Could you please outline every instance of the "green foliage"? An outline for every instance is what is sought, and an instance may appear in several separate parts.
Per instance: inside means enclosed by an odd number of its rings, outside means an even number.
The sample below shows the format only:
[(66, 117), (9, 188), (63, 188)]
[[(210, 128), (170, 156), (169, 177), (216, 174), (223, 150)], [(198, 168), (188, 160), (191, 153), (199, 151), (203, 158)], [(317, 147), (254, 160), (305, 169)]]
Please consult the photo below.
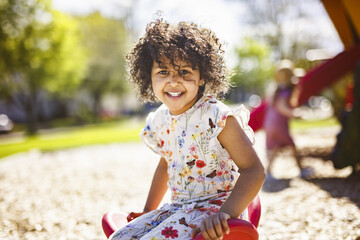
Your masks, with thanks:
[(50, 45), (46, 54), (46, 59), (44, 59), (43, 64), (46, 72), (49, 77), (43, 86), (51, 92), (55, 92), (61, 95), (65, 94), (65, 95), (76, 89), (82, 81), (85, 73), (86, 67), (87, 57), (81, 43), (80, 35), (78, 30), (78, 26), (76, 21), (68, 16), (58, 12), (52, 11), (53, 20), (48, 27), (48, 31), (46, 34), (47, 38), (51, 45)]
[(319, 48), (322, 42), (327, 41), (320, 35), (320, 31), (313, 31), (311, 27), (307, 28), (301, 28), (298, 23), (305, 22), (311, 26), (314, 22), (316, 12), (308, 10), (318, 4), (321, 4), (320, 1), (306, 0), (251, 0), (253, 1), (241, 0), (248, 8), (250, 13), (248, 21), (252, 28), (254, 33), (253, 37), (263, 40), (270, 46), (272, 53), (272, 57), (277, 61), (285, 58), (290, 59), (298, 66), (304, 67), (298, 64), (305, 59), (306, 51), (313, 48)]
[(254, 39), (245, 36), (242, 46), (235, 49), (238, 59), (238, 63), (234, 70), (236, 74), (232, 77), (232, 81), (235, 86), (245, 89), (249, 92), (256, 93), (260, 95), (264, 94), (265, 83), (272, 78), (274, 69), (273, 64), (270, 58), (270, 49), (268, 45)]
[[(15, 10), (19, 5), (18, 1), (14, 2), (15, 6), (10, 4), (14, 1), (9, 1), (9, 5), (3, 5), (1, 10), (2, 16), (9, 19), (1, 19), (0, 50), (2, 54), (1, 63), (1, 77), (2, 89), (10, 90), (9, 92), (15, 93), (21, 90), (28, 90), (37, 91), (40, 89), (45, 89), (54, 92), (60, 91), (65, 92), (73, 88), (80, 82), (84, 68), (84, 64), (85, 56), (79, 44), (78, 35), (75, 22), (65, 15), (55, 11), (52, 11), (47, 7), (48, 1), (37, 1), (30, 7), (27, 0), (20, 6), (24, 8), (29, 7), (31, 10), (20, 12)], [(16, 82), (15, 78), (22, 83)]]
[(83, 46), (85, 47), (89, 57), (88, 68), (86, 73), (85, 80), (82, 85), (81, 89), (88, 92), (92, 98), (94, 105), (91, 113), (95, 116), (100, 112), (99, 105), (104, 95), (108, 93), (114, 93), (118, 95), (127, 90), (126, 73), (125, 54), (127, 50), (127, 38), (128, 34), (125, 25), (124, 20), (118, 19), (111, 19), (103, 17), (100, 13), (96, 12), (88, 16), (79, 18), (78, 18), (82, 39)]
[(24, 109), (27, 115), (28, 127), (29, 134), (36, 132), (37, 114), (36, 106), (39, 100), (38, 97), (42, 92), (50, 92), (61, 95), (70, 93), (81, 81), (85, 68), (85, 55), (79, 43), (79, 37), (75, 21), (65, 15), (50, 9), (50, 1), (44, 0), (36, 0), (32, 1), (20, 0), (11, 0), (7, 1), (1, 1), (0, 7), (0, 97), (10, 101), (15, 97), (20, 98)]

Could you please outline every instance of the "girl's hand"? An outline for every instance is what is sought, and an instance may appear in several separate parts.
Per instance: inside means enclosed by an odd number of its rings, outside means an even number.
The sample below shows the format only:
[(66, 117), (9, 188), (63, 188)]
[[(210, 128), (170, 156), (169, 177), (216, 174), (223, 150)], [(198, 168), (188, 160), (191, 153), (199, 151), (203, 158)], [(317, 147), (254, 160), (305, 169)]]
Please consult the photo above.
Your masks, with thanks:
[(293, 111), (293, 117), (298, 119), (302, 119), (304, 114), (303, 115), (303, 111), (299, 108), (294, 108)]
[(127, 221), (129, 222), (138, 217), (144, 214), (145, 212), (138, 213), (132, 212), (127, 216)]
[(200, 231), (205, 240), (215, 240), (222, 239), (224, 232), (229, 235), (230, 230), (228, 225), (227, 220), (230, 219), (230, 215), (226, 213), (222, 212), (217, 213), (209, 216), (202, 221), (200, 225), (200, 228), (197, 228), (192, 231), (191, 236), (193, 239)]

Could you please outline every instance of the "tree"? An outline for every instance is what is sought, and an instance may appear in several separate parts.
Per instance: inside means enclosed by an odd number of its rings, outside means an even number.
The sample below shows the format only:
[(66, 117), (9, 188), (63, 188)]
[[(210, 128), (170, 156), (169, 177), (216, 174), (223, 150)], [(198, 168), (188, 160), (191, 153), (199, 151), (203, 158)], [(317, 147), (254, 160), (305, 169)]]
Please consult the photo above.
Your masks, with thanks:
[(117, 19), (104, 18), (100, 13), (96, 12), (86, 17), (79, 17), (78, 19), (82, 36), (83, 45), (86, 49), (89, 57), (88, 69), (86, 73), (85, 80), (81, 86), (82, 90), (87, 91), (91, 96), (93, 101), (92, 114), (93, 117), (95, 122), (101, 111), (100, 104), (103, 97), (108, 93), (114, 93), (118, 95), (125, 91), (127, 87), (125, 79), (126, 79), (126, 72), (125, 53), (127, 49), (127, 38), (128, 34), (123, 20)]
[(84, 62), (85, 56), (79, 43), (76, 22), (67, 16), (50, 9), (50, 2), (45, 0), (28, 1), (23, 0), (0, 1), (0, 51), (1, 55), (0, 64), (0, 92), (1, 96), (9, 101), (15, 97), (20, 99), (27, 116), (27, 126), (28, 134), (34, 134), (37, 130), (37, 106), (39, 95), (44, 91), (62, 95), (67, 94), (73, 90), (80, 82), (85, 68)]
[(235, 74), (232, 78), (233, 84), (242, 92), (249, 92), (257, 94), (263, 96), (264, 94), (265, 86), (267, 81), (272, 78), (274, 69), (273, 68), (273, 63), (270, 58), (270, 47), (266, 44), (251, 38), (245, 36), (242, 46), (235, 49), (236, 55), (237, 53), (238, 63), (234, 69)]
[[(250, 12), (248, 22), (254, 30), (254, 38), (262, 40), (269, 44), (273, 54), (272, 58), (277, 61), (285, 58), (290, 59), (296, 63), (301, 62), (305, 58), (306, 50), (314, 48), (319, 48), (321, 41), (325, 41), (320, 35), (319, 31), (312, 31), (310, 27), (313, 23), (313, 20), (315, 16), (310, 9), (317, 4), (321, 4), (320, 1), (306, 0), (260, 0), (244, 1)], [(300, 28), (300, 22), (305, 22), (309, 28)]]

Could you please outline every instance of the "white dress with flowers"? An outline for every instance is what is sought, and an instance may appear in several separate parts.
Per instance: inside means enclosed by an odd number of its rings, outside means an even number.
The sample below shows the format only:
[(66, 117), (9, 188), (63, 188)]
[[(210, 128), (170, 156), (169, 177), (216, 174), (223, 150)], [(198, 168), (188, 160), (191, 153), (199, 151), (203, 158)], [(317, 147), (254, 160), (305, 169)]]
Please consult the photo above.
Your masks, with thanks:
[(228, 153), (221, 145), (217, 137), (225, 126), (227, 117), (231, 115), (237, 118), (240, 125), (251, 141), (254, 142), (254, 135), (252, 130), (248, 125), (249, 113), (242, 105), (233, 110), (221, 102), (209, 96), (203, 96), (190, 109), (179, 115), (171, 115), (165, 105), (160, 106), (156, 111), (149, 114), (146, 120), (146, 125), (140, 135), (144, 143), (167, 161), (169, 178), (168, 186), (171, 191), (171, 204), (166, 204), (158, 209), (143, 215), (116, 232), (110, 239), (191, 239), (190, 234), (193, 228), (198, 227), (203, 218), (217, 211), (230, 194), (239, 176), (238, 168)]

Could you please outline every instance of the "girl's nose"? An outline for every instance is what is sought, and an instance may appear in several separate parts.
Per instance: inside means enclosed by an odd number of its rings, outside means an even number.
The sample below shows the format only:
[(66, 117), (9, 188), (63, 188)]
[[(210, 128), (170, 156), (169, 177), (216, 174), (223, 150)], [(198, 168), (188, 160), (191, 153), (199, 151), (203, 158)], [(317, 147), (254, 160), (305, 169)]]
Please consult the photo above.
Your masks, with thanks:
[(178, 73), (170, 72), (169, 77), (169, 81), (168, 81), (170, 85), (175, 86), (177, 86), (179, 83), (181, 78)]

